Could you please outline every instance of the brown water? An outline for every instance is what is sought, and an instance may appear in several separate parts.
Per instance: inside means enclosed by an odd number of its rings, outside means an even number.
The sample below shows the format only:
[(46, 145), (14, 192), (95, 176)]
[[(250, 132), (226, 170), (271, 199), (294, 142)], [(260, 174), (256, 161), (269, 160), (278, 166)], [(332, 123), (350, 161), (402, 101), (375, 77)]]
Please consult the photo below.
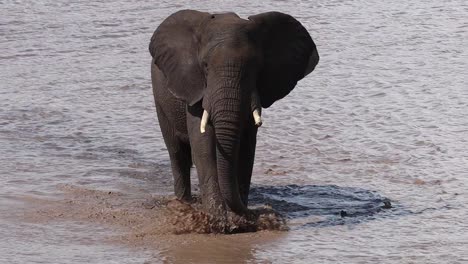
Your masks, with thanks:
[[(0, 263), (159, 263), (163, 262), (236, 263), (432, 263), (468, 263), (468, 258), (468, 176), (468, 53), (468, 4), (465, 0), (435, 1), (240, 1), (235, 3), (203, 1), (0, 1)], [(320, 65), (289, 96), (264, 112), (264, 124), (259, 133), (251, 199), (254, 205), (270, 205), (288, 219), (288, 232), (267, 231), (226, 236), (188, 234), (175, 236), (167, 233), (173, 219), (163, 219), (166, 197), (173, 192), (168, 157), (157, 123), (150, 85), (148, 42), (155, 28), (170, 13), (184, 8), (212, 11), (235, 11), (243, 17), (275, 9), (296, 16), (312, 34), (321, 55)], [(388, 199), (394, 208), (384, 209)]]

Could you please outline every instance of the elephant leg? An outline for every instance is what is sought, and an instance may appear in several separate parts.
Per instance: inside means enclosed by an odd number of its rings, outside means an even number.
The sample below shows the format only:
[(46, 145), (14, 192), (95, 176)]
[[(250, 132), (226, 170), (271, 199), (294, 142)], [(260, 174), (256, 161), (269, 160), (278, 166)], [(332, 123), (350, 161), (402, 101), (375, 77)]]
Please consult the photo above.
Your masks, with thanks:
[(166, 116), (161, 108), (157, 104), (156, 106), (159, 123), (167, 149), (169, 153), (174, 181), (174, 189), (177, 199), (185, 201), (190, 201), (192, 198), (191, 194), (190, 171), (192, 164), (191, 148), (189, 143), (184, 141), (178, 137), (173, 126)]
[(239, 175), (238, 173), (239, 190), (242, 201), (246, 207), (248, 203), (248, 198), (250, 187), (252, 173), (255, 155), (257, 129), (257, 127), (252, 124), (251, 127), (253, 128), (247, 128), (244, 132), (241, 138), (240, 148), (239, 155)]
[(204, 134), (200, 132), (200, 124), (203, 111), (200, 103), (188, 107), (187, 112), (187, 124), (194, 163), (196, 167), (199, 181), (200, 193), (201, 200), (204, 208), (210, 213), (218, 216), (224, 214), (226, 208), (220, 192), (217, 174), (216, 149), (215, 133), (211, 123), (207, 123)]

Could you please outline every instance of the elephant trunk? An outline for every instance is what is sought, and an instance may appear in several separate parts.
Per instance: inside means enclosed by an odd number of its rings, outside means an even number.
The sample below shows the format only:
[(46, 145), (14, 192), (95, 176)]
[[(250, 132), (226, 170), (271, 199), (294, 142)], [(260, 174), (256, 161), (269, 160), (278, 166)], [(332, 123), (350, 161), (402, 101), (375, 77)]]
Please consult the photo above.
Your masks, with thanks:
[(238, 214), (244, 214), (247, 210), (241, 199), (239, 190), (238, 175), (238, 165), (240, 141), (240, 135), (243, 127), (242, 120), (242, 112), (241, 92), (239, 88), (222, 88), (230, 94), (221, 95), (222, 99), (214, 100), (212, 116), (212, 120), (214, 125), (216, 137), (217, 165), (219, 186), (222, 197), (231, 210)]

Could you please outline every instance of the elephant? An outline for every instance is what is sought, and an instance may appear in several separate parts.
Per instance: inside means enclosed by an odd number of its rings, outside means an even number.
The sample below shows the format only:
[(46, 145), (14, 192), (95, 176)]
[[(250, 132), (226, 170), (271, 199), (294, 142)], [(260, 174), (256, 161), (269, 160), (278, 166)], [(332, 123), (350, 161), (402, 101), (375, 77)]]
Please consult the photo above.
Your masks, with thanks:
[(278, 12), (266, 12), (243, 19), (234, 13), (224, 13), (214, 14), (192, 10), (181, 10), (167, 17), (157, 28), (151, 38), (149, 50), (152, 57), (151, 74), (153, 91), (159, 125), (169, 154), (174, 182), (174, 189), (177, 199), (192, 202), (190, 171), (193, 164), (198, 174), (201, 204), (203, 209), (211, 214), (219, 215), (229, 212), (239, 215), (245, 215), (250, 211), (247, 207), (255, 154), (257, 130), (262, 123), (261, 114), (262, 109), (270, 107), (273, 103), (289, 94), (300, 80), (313, 71), (319, 61), (318, 51), (311, 37), (302, 24), (290, 15)]

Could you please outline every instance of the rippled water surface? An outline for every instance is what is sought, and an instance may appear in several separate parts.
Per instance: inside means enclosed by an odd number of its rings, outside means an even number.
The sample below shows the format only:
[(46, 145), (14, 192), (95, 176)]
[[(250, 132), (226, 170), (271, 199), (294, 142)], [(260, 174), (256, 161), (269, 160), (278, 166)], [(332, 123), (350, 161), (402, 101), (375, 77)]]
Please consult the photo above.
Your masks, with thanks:
[[(234, 3), (203, 1), (42, 1), (0, 1), (0, 263), (140, 263), (181, 262), (286, 263), (291, 262), (346, 263), (468, 263), (468, 196), (468, 141), (468, 4), (465, 0), (442, 1), (238, 1)], [(167, 238), (168, 243), (132, 244), (116, 242), (112, 238), (125, 233), (117, 227), (96, 220), (105, 209), (137, 205), (148, 197), (173, 193), (169, 160), (157, 123), (150, 84), (148, 43), (154, 29), (169, 14), (184, 8), (212, 11), (234, 11), (243, 17), (272, 10), (288, 13), (300, 20), (313, 36), (322, 59), (315, 71), (301, 82), (290, 95), (264, 112), (264, 124), (259, 133), (251, 199), (257, 204), (269, 204), (288, 218), (290, 231), (224, 236), (184, 235)], [(34, 217), (43, 204), (66, 201), (67, 190), (78, 189), (69, 203), (80, 200), (95, 217), (88, 218)], [(106, 199), (91, 190), (117, 193)], [(57, 216), (69, 213), (66, 209)]]

